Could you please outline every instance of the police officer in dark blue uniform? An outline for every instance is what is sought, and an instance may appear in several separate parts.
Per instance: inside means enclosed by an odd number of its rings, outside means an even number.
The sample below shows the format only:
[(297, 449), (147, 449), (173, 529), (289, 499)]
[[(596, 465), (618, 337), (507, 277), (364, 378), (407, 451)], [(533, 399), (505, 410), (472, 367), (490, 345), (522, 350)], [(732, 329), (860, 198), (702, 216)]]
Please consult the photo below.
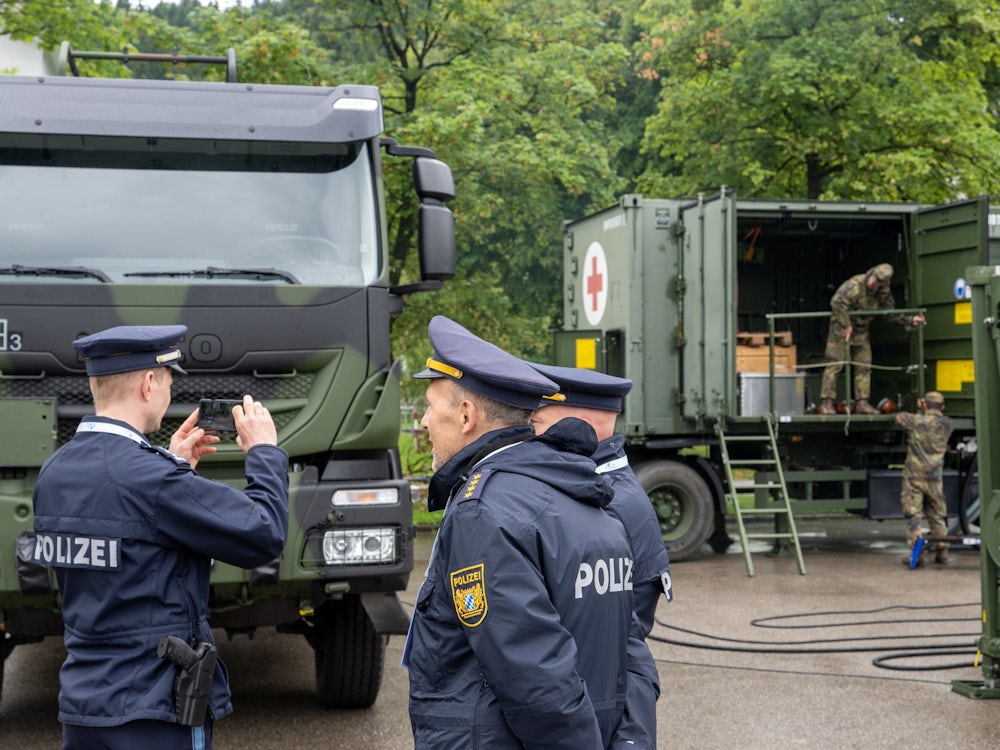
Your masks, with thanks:
[(453, 321), (438, 315), (428, 325), (434, 354), (418, 377), (432, 378), (427, 390), (428, 408), (421, 421), (431, 439), (434, 473), (429, 486), (429, 509), (446, 508), (416, 604), (403, 657), (410, 675), (410, 714), (416, 750), (471, 748), (565, 748), (648, 747), (648, 738), (622, 737), (620, 730), (628, 682), (627, 643), (632, 620), (634, 564), (624, 527), (603, 510), (613, 494), (589, 457), (597, 446), (593, 428), (579, 420), (567, 419), (538, 437), (527, 423), (541, 396), (554, 394), (558, 386), (525, 363), (477, 337)]
[[(170, 401), (173, 372), (182, 372), (178, 344), (187, 327), (173, 326), (120, 326), (81, 338), (73, 343), (86, 365), (97, 415), (82, 420), (75, 437), (52, 455), (41, 468), (34, 494), (34, 562), (53, 566), (61, 592), (67, 657), (60, 671), (59, 718), (63, 725), (63, 748), (153, 749), (212, 748), (212, 721), (232, 713), (226, 672), (215, 654), (212, 634), (206, 618), (211, 559), (251, 568), (279, 557), (287, 537), (288, 493), (288, 456), (276, 444), (276, 429), (267, 409), (247, 395), (233, 410), (238, 444), (246, 453), (246, 488), (242, 490), (200, 477), (194, 470), (200, 458), (214, 451), (218, 438), (197, 427), (197, 409), (173, 435), (169, 451), (151, 445), (144, 435), (158, 430)], [(175, 644), (164, 655), (196, 656), (192, 669), (205, 696), (192, 704), (174, 693), (179, 667), (158, 655), (161, 642)]]
[(627, 717), (643, 726), (650, 737), (656, 738), (656, 702), (660, 693), (658, 673), (645, 641), (653, 626), (657, 605), (665, 594), (668, 602), (672, 597), (668, 555), (660, 532), (659, 521), (648, 497), (631, 468), (625, 450), (625, 435), (615, 433), (617, 415), (622, 411), (624, 398), (631, 389), (633, 381), (590, 370), (531, 363), (533, 368), (558, 384), (561, 400), (544, 398), (530, 421), (537, 432), (542, 433), (561, 420), (572, 416), (593, 426), (599, 442), (593, 457), (597, 465), (596, 471), (608, 479), (614, 490), (614, 497), (607, 508), (608, 512), (620, 520), (629, 536), (635, 562), (634, 585), (635, 610), (641, 627), (641, 635), (632, 664), (636, 669), (631, 675)]

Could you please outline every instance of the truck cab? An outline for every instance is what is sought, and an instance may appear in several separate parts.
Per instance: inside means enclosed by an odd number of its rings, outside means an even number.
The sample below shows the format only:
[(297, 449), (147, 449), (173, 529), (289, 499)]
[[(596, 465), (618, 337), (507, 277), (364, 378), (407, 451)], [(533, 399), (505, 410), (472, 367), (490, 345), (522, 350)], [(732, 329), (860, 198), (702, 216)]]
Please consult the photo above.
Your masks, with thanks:
[[(437, 288), (455, 273), (453, 218), (444, 203), (455, 195), (451, 171), (427, 149), (403, 147), (384, 135), (379, 90), (362, 84), (327, 88), (223, 83), (0, 75), (0, 247), (0, 509), (0, 657), (18, 644), (62, 633), (58, 591), (50, 570), (33, 565), (16, 552), (31, 540), (33, 483), (44, 460), (72, 437), (81, 418), (92, 411), (88, 377), (71, 344), (74, 338), (120, 324), (185, 324), (189, 331), (180, 345), (188, 375), (176, 378), (170, 410), (151, 442), (162, 445), (201, 399), (240, 399), (246, 393), (265, 403), (276, 421), (280, 446), (290, 455), (290, 533), (282, 557), (251, 571), (215, 563), (211, 584), (211, 625), (234, 635), (266, 626), (304, 635), (315, 649), (317, 688), (324, 705), (342, 707), (371, 706), (379, 689), (387, 636), (406, 632), (408, 620), (394, 593), (405, 589), (414, 559), (409, 483), (401, 474), (399, 455), (399, 366), (391, 351), (389, 331), (407, 293)], [(390, 286), (382, 159), (411, 159), (420, 227), (420, 280), (406, 287)], [(199, 462), (198, 473), (239, 486), (244, 482), (242, 452), (225, 432), (217, 452)]]

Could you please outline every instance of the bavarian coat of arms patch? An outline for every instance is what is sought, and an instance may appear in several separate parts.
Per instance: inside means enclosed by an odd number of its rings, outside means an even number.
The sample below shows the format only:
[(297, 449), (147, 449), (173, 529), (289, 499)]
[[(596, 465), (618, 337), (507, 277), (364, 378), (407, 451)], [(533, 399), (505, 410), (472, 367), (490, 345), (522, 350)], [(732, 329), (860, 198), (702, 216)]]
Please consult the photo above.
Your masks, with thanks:
[(460, 621), (468, 627), (475, 627), (481, 624), (485, 618), (488, 607), (485, 580), (485, 565), (481, 563), (476, 565), (460, 569), (450, 573), (451, 588), (455, 609)]

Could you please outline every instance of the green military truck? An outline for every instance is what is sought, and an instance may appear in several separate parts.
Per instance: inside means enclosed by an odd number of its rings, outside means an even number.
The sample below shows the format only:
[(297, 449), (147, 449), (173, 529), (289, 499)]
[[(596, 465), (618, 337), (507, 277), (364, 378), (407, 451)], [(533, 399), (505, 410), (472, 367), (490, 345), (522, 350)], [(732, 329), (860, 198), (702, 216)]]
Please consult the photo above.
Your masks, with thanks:
[[(211, 624), (232, 636), (266, 626), (304, 636), (315, 650), (316, 682), (321, 702), (332, 707), (369, 707), (378, 695), (387, 635), (405, 633), (409, 621), (395, 594), (406, 587), (413, 562), (413, 533), (409, 483), (402, 475), (397, 445), (400, 422), (399, 366), (390, 349), (390, 324), (408, 292), (436, 289), (455, 272), (454, 218), (444, 203), (455, 196), (451, 170), (427, 149), (402, 147), (383, 135), (383, 109), (377, 89), (359, 84), (328, 88), (236, 83), (234, 55), (227, 55), (227, 83), (0, 76), (0, 536), (0, 658), (19, 645), (62, 633), (59, 598), (51, 572), (17, 555), (32, 533), (32, 489), (41, 463), (68, 439), (92, 408), (85, 368), (70, 345), (73, 338), (119, 324), (185, 324), (189, 331), (181, 344), (187, 376), (177, 379), (167, 417), (153, 440), (161, 445), (203, 398), (237, 399), (247, 392), (265, 403), (276, 421), (280, 443), (290, 456), (290, 536), (281, 558), (251, 571), (215, 563), (211, 583)], [(419, 223), (420, 280), (405, 287), (390, 287), (382, 160), (387, 156), (411, 160)], [(204, 476), (242, 485), (244, 456), (230, 436), (197, 467)]]
[[(905, 454), (905, 436), (894, 424), (891, 408), (915, 410), (917, 396), (932, 388), (943, 392), (957, 429), (950, 454), (945, 481), (950, 507), (956, 514), (975, 499), (973, 384), (970, 291), (964, 268), (989, 262), (988, 202), (981, 198), (943, 206), (845, 202), (744, 200), (725, 190), (714, 196), (657, 200), (627, 194), (614, 206), (564, 225), (564, 329), (555, 335), (556, 364), (587, 367), (634, 379), (619, 425), (629, 440), (631, 461), (660, 518), (663, 535), (674, 561), (692, 556), (707, 540), (718, 552), (731, 542), (724, 529), (736, 466), (749, 467), (756, 510), (774, 509), (782, 493), (791, 514), (845, 510), (875, 518), (899, 517), (900, 470)], [(882, 319), (871, 325), (873, 351), (872, 404), (883, 402), (884, 415), (851, 414), (847, 371), (838, 378), (842, 415), (816, 415), (832, 292), (846, 279), (885, 261), (896, 268), (891, 287), (897, 309), (926, 313), (927, 325), (911, 331)]]

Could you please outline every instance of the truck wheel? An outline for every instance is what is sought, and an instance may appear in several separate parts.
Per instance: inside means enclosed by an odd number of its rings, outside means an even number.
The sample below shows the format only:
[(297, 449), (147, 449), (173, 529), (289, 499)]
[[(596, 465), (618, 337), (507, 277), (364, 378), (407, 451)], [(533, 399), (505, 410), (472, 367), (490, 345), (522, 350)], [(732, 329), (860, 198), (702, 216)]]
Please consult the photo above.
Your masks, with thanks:
[(383, 669), (386, 638), (377, 633), (358, 596), (347, 596), (343, 600), (326, 604), (318, 613), (317, 626), (321, 631), (311, 638), (315, 656), (317, 691), (321, 702), (328, 708), (366, 708), (372, 706), (379, 691)]
[(978, 473), (974, 463), (972, 468), (967, 475), (963, 485), (959, 503), (958, 515), (959, 523), (962, 534), (967, 536), (981, 533), (979, 526), (980, 518)]
[(662, 536), (672, 561), (684, 560), (694, 555), (712, 533), (714, 511), (711, 491), (706, 483), (697, 472), (685, 464), (675, 461), (656, 461), (639, 465), (635, 471), (638, 480), (647, 493), (659, 519)]

